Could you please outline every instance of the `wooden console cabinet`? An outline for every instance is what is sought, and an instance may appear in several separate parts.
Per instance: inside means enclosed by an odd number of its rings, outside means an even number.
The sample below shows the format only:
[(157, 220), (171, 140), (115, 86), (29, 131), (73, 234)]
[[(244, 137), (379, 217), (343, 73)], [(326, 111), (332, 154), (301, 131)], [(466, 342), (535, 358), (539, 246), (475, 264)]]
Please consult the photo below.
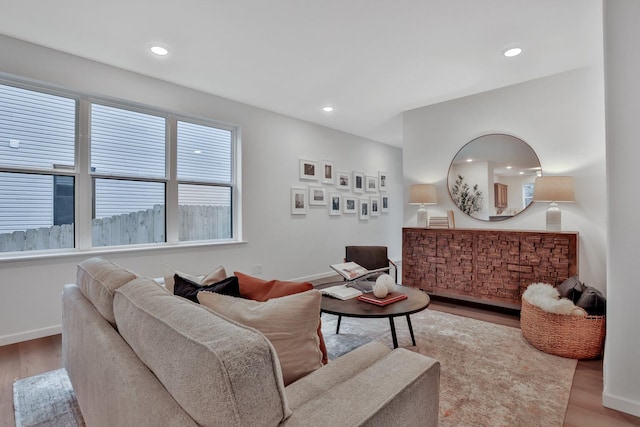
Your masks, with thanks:
[(578, 232), (517, 231), (509, 230), (455, 229), (403, 228), (402, 269), (402, 284), (422, 289), (431, 294), (520, 309), (522, 294), (529, 284), (539, 282), (549, 283), (556, 286), (569, 277), (578, 273)]

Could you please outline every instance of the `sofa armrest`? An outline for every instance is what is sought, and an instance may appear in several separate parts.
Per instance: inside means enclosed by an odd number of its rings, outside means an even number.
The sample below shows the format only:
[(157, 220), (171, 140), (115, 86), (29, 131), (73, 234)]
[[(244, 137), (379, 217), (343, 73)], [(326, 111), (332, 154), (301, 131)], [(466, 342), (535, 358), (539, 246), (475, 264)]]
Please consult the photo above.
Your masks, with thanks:
[(304, 377), (288, 385), (285, 389), (290, 409), (295, 411), (295, 409), (317, 398), (343, 382), (348, 378), (356, 375), (376, 362), (391, 352), (391, 349), (386, 345), (380, 342), (370, 342), (332, 361)]
[[(423, 355), (404, 349), (396, 349), (353, 376), (348, 370), (343, 372), (343, 381), (327, 390), (322, 394), (298, 407), (292, 408), (293, 414), (282, 424), (290, 427), (306, 425), (321, 426), (362, 426), (387, 425), (402, 426), (407, 425), (438, 426), (439, 387), (440, 367), (439, 362)], [(320, 368), (318, 375), (325, 368)]]

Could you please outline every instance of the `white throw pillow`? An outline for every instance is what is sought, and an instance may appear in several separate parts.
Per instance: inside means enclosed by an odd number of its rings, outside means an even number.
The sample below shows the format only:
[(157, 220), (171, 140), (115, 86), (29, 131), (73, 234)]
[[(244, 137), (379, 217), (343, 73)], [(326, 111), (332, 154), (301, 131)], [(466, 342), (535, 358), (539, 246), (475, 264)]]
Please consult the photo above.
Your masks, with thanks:
[(175, 282), (174, 275), (177, 274), (182, 277), (204, 286), (216, 283), (228, 277), (224, 268), (221, 264), (205, 276), (198, 276), (176, 270), (166, 266), (163, 266), (163, 273), (165, 286), (168, 291), (173, 294)]
[(210, 292), (198, 292), (198, 299), (201, 304), (224, 316), (250, 327), (255, 328), (266, 336), (275, 348), (281, 367), (285, 386), (317, 369), (322, 367), (322, 354), (319, 348), (319, 340), (317, 332), (320, 319), (319, 315), (320, 311), (321, 295), (316, 289), (304, 292), (290, 295), (261, 302), (228, 296)]

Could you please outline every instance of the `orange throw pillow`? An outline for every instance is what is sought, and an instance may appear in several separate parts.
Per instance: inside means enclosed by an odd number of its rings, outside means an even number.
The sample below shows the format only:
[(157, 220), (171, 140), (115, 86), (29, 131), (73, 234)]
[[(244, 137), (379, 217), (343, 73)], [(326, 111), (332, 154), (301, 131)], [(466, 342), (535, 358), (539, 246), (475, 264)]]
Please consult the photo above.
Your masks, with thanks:
[[(314, 288), (310, 282), (298, 282), (274, 280), (268, 281), (241, 273), (236, 271), (234, 274), (238, 279), (240, 291), (240, 295), (244, 298), (262, 302), (269, 300), (269, 299), (282, 297), (297, 293), (308, 291)], [(317, 331), (320, 343), (319, 347), (322, 354), (322, 363), (327, 365), (328, 361), (327, 351), (321, 330), (321, 322)]]

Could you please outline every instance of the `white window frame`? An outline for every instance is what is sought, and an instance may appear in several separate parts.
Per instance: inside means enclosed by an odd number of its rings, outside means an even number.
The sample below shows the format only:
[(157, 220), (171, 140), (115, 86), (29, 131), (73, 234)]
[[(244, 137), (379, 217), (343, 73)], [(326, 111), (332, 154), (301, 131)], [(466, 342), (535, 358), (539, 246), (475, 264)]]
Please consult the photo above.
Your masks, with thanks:
[[(158, 108), (126, 101), (94, 96), (10, 77), (0, 76), (0, 84), (76, 99), (75, 170), (49, 170), (7, 167), (0, 166), (0, 172), (14, 172), (72, 176), (75, 178), (74, 210), (75, 230), (75, 248), (60, 250), (24, 251), (16, 252), (0, 252), (0, 260), (5, 259), (48, 257), (90, 252), (97, 254), (107, 252), (149, 249), (173, 248), (177, 246), (201, 246), (242, 243), (241, 166), (241, 131), (237, 125), (224, 123), (208, 118), (190, 116)], [(165, 242), (120, 246), (92, 246), (93, 179), (114, 176), (91, 173), (90, 146), (90, 110), (93, 103), (164, 117), (166, 121), (165, 135), (166, 153), (165, 163), (166, 173), (164, 178), (131, 178), (140, 181), (165, 182)], [(231, 216), (232, 226), (230, 239), (198, 241), (178, 241), (178, 184), (186, 182), (177, 180), (177, 124), (179, 120), (218, 128), (231, 131), (232, 144), (231, 151)], [(131, 179), (130, 177), (118, 175), (118, 178)]]

